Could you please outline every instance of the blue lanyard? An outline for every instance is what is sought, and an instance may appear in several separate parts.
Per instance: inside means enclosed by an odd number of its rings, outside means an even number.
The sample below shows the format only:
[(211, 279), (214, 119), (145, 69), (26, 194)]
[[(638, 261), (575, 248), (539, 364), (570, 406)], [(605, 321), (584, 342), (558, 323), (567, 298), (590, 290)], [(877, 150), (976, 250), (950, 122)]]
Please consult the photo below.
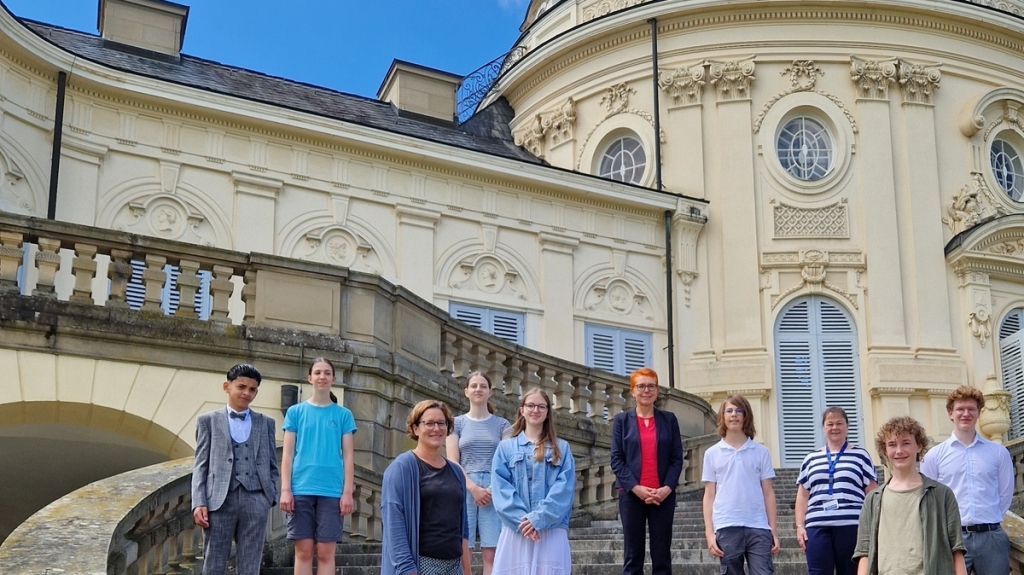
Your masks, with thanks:
[(829, 477), (828, 492), (829, 496), (833, 496), (834, 477), (836, 466), (840, 458), (847, 448), (848, 443), (844, 442), (843, 446), (836, 455), (834, 461), (831, 457), (831, 453), (827, 444), (825, 445), (829, 472)]

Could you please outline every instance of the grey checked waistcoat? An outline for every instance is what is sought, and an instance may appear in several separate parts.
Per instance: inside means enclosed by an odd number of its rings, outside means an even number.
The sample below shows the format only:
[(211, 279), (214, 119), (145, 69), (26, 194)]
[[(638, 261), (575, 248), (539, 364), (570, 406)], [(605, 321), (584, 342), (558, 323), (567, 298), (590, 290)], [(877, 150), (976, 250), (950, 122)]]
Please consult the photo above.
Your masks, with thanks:
[(232, 480), (229, 489), (234, 490), (240, 485), (248, 491), (260, 491), (262, 488), (256, 469), (255, 454), (252, 444), (252, 437), (242, 443), (239, 443), (232, 440), (233, 448), (233, 457)]

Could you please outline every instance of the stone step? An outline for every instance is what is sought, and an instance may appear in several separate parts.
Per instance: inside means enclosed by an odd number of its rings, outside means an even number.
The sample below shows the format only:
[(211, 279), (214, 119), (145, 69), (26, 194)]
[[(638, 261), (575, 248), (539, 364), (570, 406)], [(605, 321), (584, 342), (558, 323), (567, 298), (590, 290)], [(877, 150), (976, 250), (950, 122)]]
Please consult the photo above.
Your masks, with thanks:
[[(615, 563), (573, 565), (572, 571), (573, 575), (622, 575), (622, 562), (613, 562)], [(791, 562), (775, 561), (774, 566), (776, 575), (807, 575), (806, 562)], [(687, 564), (685, 571), (687, 575), (718, 575), (720, 571), (719, 563)], [(338, 566), (334, 575), (364, 575), (377, 572), (377, 569), (369, 569), (365, 566)], [(260, 575), (292, 575), (292, 568), (273, 567), (261, 569)], [(651, 568), (649, 562), (644, 568), (644, 575), (651, 575)], [(480, 568), (478, 564), (473, 570), (474, 574), (480, 572)]]

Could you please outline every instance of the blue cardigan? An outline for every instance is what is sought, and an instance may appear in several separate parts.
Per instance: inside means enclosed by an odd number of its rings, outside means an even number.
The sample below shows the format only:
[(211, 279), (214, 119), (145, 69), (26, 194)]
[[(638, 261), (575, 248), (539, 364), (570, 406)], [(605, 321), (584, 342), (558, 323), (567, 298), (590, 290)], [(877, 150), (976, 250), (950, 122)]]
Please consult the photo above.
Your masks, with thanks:
[[(420, 508), (419, 471), (415, 455), (410, 450), (395, 458), (385, 471), (383, 476), (381, 508), (383, 525), (381, 575), (407, 575), (411, 573), (418, 573)], [(452, 510), (461, 514), (462, 538), (468, 540), (468, 525), (465, 505), (461, 505), (458, 510)], [(465, 477), (460, 468), (449, 460), (448, 465), (460, 480), (465, 498)]]

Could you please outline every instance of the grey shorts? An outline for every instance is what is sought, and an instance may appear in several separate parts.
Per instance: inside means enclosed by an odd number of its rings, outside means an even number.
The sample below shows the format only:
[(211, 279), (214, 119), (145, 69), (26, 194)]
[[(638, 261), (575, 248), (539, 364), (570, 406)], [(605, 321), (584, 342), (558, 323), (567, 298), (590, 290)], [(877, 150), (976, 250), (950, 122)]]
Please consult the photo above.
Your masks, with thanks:
[(295, 495), (294, 500), (294, 513), (286, 514), (287, 524), (287, 540), (299, 540), (312, 539), (319, 542), (338, 542), (342, 541), (343, 525), (343, 518), (340, 512), (340, 498), (335, 497)]

